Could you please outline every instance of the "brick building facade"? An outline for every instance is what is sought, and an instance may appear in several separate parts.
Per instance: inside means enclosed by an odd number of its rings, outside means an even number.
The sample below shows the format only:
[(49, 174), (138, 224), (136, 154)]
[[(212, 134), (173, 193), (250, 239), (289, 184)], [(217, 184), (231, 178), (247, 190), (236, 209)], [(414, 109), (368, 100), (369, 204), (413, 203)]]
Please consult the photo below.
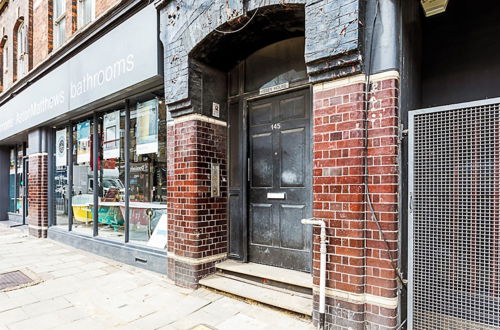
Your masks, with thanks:
[[(0, 211), (7, 217), (25, 218), (32, 236), (53, 239), (167, 275), (176, 285), (193, 288), (236, 279), (259, 292), (274, 286), (305, 303), (306, 309), (287, 309), (311, 316), (314, 323), (321, 325), (320, 229), (302, 224), (301, 219), (313, 218), (325, 222), (327, 241), (325, 329), (397, 329), (405, 326), (407, 312), (414, 317), (406, 305), (407, 252), (413, 248), (408, 212), (413, 212), (409, 190), (408, 117), (413, 109), (498, 96), (480, 67), (456, 54), (435, 58), (429, 48), (447, 52), (433, 33), (457, 28), (453, 20), (468, 11), (458, 4), (451, 7), (449, 18), (426, 19), (418, 1), (364, 0), (169, 1), (14, 0), (1, 2), (0, 15), (0, 159), (10, 159), (9, 166), (0, 164), (0, 179), (10, 183), (0, 191)], [(461, 74), (472, 74), (482, 87), (469, 90), (444, 59), (450, 57), (455, 68), (467, 63)], [(247, 266), (265, 270), (264, 274), (238, 273)], [(493, 32), (477, 18), (478, 30), (488, 36)], [(449, 83), (462, 92), (460, 97), (444, 88)], [(452, 48), (461, 41), (453, 39), (448, 46)], [(463, 57), (477, 55), (470, 49)], [(18, 38), (26, 39), (21, 48)], [(449, 250), (436, 248), (438, 254)], [(25, 51), (20, 59), (18, 49)]]

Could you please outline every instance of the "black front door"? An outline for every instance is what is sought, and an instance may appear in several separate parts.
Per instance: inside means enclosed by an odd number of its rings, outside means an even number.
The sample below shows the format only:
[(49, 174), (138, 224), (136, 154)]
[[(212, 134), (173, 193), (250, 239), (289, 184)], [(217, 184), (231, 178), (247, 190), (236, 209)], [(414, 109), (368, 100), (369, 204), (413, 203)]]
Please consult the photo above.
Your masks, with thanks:
[(250, 102), (248, 107), (249, 129), (249, 218), (249, 261), (296, 270), (311, 272), (311, 226), (303, 226), (300, 220), (311, 216), (311, 182), (310, 97), (308, 89), (298, 91)]

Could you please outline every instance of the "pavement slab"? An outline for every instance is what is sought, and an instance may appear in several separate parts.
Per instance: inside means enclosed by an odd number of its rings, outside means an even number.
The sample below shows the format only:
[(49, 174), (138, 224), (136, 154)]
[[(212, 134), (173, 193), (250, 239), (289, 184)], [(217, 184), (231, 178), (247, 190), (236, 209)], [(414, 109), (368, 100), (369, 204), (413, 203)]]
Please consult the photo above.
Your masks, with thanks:
[(203, 324), (215, 330), (276, 329), (313, 330), (311, 322), (286, 313), (257, 304), (252, 304), (202, 288), (195, 290), (177, 287), (166, 276), (127, 265), (79, 250), (48, 239), (37, 239), (27, 236), (25, 231), (4, 226), (0, 220), (0, 273), (15, 270), (27, 270), (39, 278), (41, 283), (11, 291), (0, 292), (0, 330), (50, 329), (65, 330), (115, 329), (132, 330), (152, 329), (187, 330)]

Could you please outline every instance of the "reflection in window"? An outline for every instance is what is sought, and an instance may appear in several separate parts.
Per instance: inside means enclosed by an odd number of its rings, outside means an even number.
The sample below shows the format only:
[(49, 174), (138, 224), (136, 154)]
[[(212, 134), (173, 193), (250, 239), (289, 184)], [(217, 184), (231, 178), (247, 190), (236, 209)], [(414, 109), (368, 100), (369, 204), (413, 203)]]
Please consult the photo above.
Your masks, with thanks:
[(72, 200), (73, 222), (73, 231), (88, 235), (93, 235), (92, 218), (93, 190), (93, 173), (91, 164), (92, 144), (92, 137), (91, 133), (93, 129), (93, 125), (92, 120), (85, 120), (73, 126), (73, 141), (74, 141), (72, 154), (73, 162), (73, 187)]
[(68, 220), (69, 195), (68, 186), (68, 168), (67, 163), (68, 157), (67, 157), (69, 137), (69, 130), (66, 128), (56, 130), (55, 147), (55, 167), (54, 186), (55, 190), (54, 194), (55, 206), (55, 225), (62, 226), (63, 228), (67, 228)]
[(304, 37), (297, 37), (278, 42), (263, 48), (250, 55), (245, 62), (246, 67), (245, 86), (245, 91), (255, 91), (264, 88), (286, 83), (290, 83), (304, 79), (307, 77), (304, 55), (304, 45), (305, 41)]
[(99, 199), (98, 220), (99, 226), (98, 231), (98, 235), (102, 237), (124, 240), (124, 200), (125, 188), (124, 184), (125, 178), (124, 143), (125, 111), (116, 110), (99, 116), (99, 129), (100, 139), (98, 169), (99, 190), (98, 191)]
[(17, 208), (17, 200), (16, 177), (16, 159), (15, 148), (11, 148), (13, 149), (10, 149), (10, 156), (9, 179), (9, 212), (15, 213), (18, 209)]
[(95, 0), (78, 0), (77, 10), (77, 14), (78, 28), (81, 28), (85, 26), (92, 21), (95, 17)]
[(17, 78), (20, 78), (26, 75), (28, 71), (28, 55), (27, 34), (26, 25), (23, 20), (19, 26), (17, 32), (17, 46), (16, 44), (17, 50)]
[(24, 177), (24, 165), (23, 167), (24, 159), (24, 155), (23, 146), (19, 145), (17, 149), (17, 169), (16, 188), (17, 192), (15, 209), (15, 213), (21, 213), (22, 215), (23, 209), (24, 197), (25, 193), (24, 184), (25, 186)]
[(65, 30), (66, 22), (66, 0), (54, 0), (54, 23), (53, 21), (54, 27), (53, 31), (54, 39), (54, 47), (57, 48), (61, 46), (64, 43), (66, 35), (66, 28)]
[(166, 243), (166, 201), (167, 197), (166, 190), (166, 113), (163, 102), (153, 101), (138, 104), (136, 109), (131, 111), (130, 172), (130, 241), (164, 249)]

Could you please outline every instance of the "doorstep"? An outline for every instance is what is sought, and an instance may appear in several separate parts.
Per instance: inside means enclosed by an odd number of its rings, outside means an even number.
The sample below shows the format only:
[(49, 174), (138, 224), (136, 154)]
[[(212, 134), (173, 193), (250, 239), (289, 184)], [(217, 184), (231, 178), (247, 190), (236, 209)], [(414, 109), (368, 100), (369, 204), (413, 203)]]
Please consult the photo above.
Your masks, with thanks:
[(303, 316), (311, 317), (313, 308), (312, 282), (312, 278), (310, 274), (269, 266), (252, 263), (243, 263), (230, 260), (228, 260), (216, 265), (216, 273), (200, 280), (200, 285), (247, 299), (299, 314)]

